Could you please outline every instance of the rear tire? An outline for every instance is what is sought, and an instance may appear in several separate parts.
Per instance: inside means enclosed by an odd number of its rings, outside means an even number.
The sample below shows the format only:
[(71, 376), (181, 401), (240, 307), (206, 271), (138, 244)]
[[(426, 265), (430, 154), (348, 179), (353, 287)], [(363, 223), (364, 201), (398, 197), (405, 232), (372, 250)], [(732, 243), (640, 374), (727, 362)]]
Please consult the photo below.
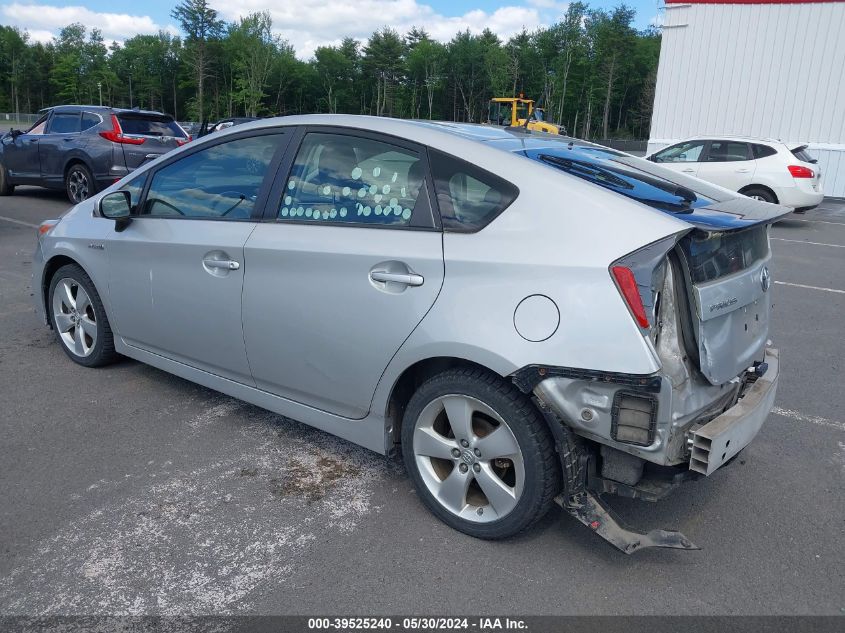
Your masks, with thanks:
[(0, 164), (0, 196), (11, 196), (14, 192), (15, 186), (10, 183), (8, 173), (4, 165)]
[(511, 384), (491, 372), (476, 368), (455, 368), (434, 376), (421, 385), (411, 398), (404, 414), (401, 439), (404, 462), (419, 496), (431, 512), (450, 527), (472, 536), (487, 539), (500, 539), (510, 537), (529, 528), (547, 513), (561, 485), (560, 464), (555, 452), (553, 438), (542, 416), (531, 401)]
[(749, 187), (741, 192), (748, 197), (762, 201), (777, 204), (778, 202), (777, 197), (770, 190), (760, 187)]
[(90, 171), (84, 164), (76, 163), (69, 168), (65, 178), (65, 187), (68, 198), (72, 203), (77, 204), (85, 200), (93, 195), (97, 192), (96, 185)]
[(112, 332), (100, 297), (92, 281), (82, 268), (74, 264), (68, 264), (58, 269), (51, 279), (48, 295), (47, 308), (51, 324), (63, 350), (75, 363), (88, 367), (98, 367), (112, 363), (117, 359)]

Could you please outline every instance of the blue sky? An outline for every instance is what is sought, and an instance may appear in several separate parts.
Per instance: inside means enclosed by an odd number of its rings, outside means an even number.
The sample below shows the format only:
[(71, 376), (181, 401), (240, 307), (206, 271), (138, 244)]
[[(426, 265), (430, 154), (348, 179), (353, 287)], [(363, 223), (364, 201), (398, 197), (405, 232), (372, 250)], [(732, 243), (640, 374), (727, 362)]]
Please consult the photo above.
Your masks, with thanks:
[[(309, 57), (317, 45), (338, 43), (345, 35), (363, 39), (374, 30), (386, 24), (404, 32), (413, 25), (423, 27), (437, 39), (447, 41), (458, 31), (468, 28), (476, 32), (488, 27), (505, 39), (524, 27), (530, 30), (554, 22), (565, 10), (568, 3), (558, 0), (302, 0), (209, 0), (222, 18), (230, 21), (253, 11), (270, 10), (275, 30), (292, 44), (301, 58)], [(154, 33), (161, 29), (177, 33), (176, 24), (170, 16), (173, 0), (149, 0), (143, 2), (120, 0), (0, 0), (0, 24), (13, 25), (27, 30), (33, 40), (47, 41), (65, 24), (76, 22), (101, 29), (106, 39), (120, 41), (139, 33)], [(661, 12), (662, 0), (627, 0), (627, 4), (637, 10), (637, 27), (644, 28)], [(619, 0), (591, 0), (589, 6), (611, 8), (619, 4)]]

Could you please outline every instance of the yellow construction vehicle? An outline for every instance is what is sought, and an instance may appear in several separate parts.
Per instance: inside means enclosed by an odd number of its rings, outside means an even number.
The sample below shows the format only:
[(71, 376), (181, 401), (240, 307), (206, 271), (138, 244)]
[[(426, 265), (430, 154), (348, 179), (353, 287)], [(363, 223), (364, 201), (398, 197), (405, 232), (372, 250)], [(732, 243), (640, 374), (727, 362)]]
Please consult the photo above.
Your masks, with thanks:
[(488, 112), (488, 124), (513, 127), (524, 127), (529, 130), (565, 135), (566, 131), (564, 126), (548, 121), (545, 110), (539, 107), (535, 107), (533, 99), (525, 99), (521, 93), (520, 96), (511, 98), (505, 97), (498, 97), (490, 100)]

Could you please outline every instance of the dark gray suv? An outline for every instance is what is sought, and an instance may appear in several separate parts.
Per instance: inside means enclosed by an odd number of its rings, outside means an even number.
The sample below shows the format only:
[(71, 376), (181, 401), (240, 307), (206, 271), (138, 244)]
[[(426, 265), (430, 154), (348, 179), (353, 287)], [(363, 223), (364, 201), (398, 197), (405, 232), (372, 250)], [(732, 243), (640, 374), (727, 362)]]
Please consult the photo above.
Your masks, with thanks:
[(63, 105), (44, 110), (42, 117), (27, 131), (12, 130), (0, 137), (0, 195), (11, 195), (16, 185), (36, 185), (54, 189), (64, 188), (71, 202), (78, 203), (118, 180), (142, 164), (192, 140), (171, 116), (160, 112), (122, 109), (101, 106)]

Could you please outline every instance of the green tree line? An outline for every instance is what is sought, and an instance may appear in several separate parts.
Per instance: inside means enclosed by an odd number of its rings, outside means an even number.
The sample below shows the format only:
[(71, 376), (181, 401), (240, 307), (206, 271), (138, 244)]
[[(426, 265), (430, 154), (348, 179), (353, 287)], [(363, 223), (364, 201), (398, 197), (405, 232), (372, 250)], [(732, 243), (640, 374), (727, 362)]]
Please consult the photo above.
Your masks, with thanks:
[(348, 37), (336, 46), (319, 46), (307, 62), (296, 58), (293, 47), (274, 33), (269, 12), (255, 13), (230, 24), (220, 19), (206, 0), (184, 0), (171, 11), (183, 34), (139, 35), (107, 47), (100, 30), (76, 23), (68, 25), (49, 43), (32, 42), (19, 28), (0, 25), (0, 111), (31, 112), (59, 103), (85, 103), (164, 110), (181, 120), (326, 112), (477, 122), (485, 120), (489, 98), (523, 95), (541, 101), (551, 119), (565, 125), (570, 132), (585, 138), (647, 138), (660, 44), (657, 30), (638, 31), (633, 25), (635, 11), (623, 4), (612, 10), (595, 9), (583, 2), (572, 2), (558, 23), (532, 32), (524, 30), (505, 41), (486, 28), (482, 33), (460, 32), (445, 44), (434, 40), (422, 27), (402, 34), (387, 26), (373, 33), (365, 43)]

